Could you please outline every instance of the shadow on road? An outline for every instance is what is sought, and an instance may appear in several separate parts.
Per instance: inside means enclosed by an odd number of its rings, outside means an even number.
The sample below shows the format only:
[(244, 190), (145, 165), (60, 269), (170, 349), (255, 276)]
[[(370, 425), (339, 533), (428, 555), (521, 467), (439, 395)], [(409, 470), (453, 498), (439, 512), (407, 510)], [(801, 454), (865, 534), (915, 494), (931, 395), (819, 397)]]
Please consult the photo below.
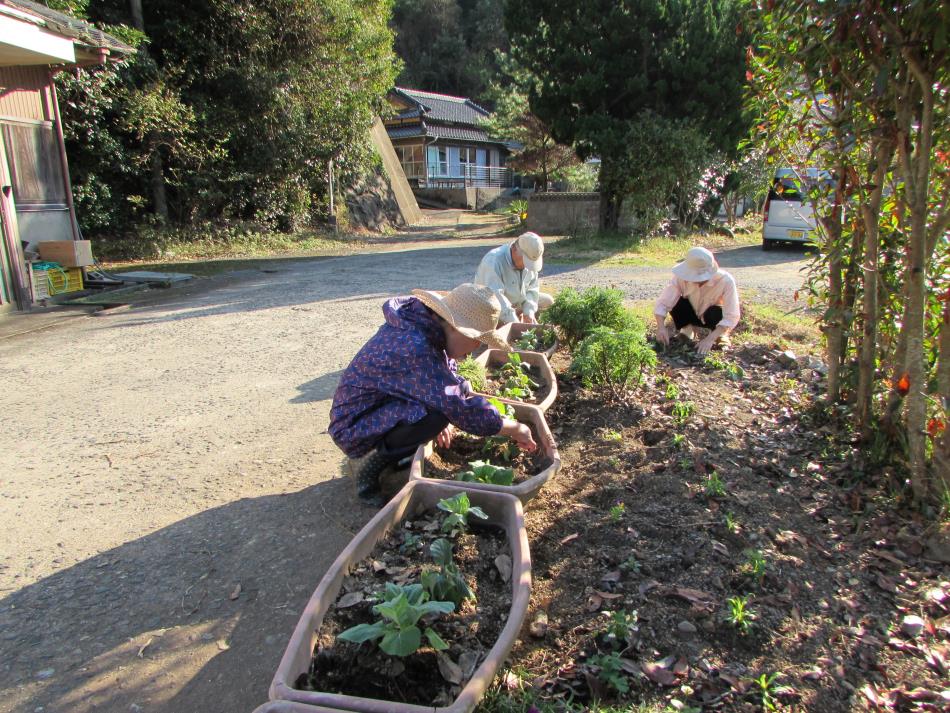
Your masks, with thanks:
[[(248, 711), (266, 700), (270, 680), (304, 605), (331, 561), (374, 512), (356, 504), (349, 479), (340, 477), (294, 493), (245, 499), (203, 512), (91, 558), (0, 599), (0, 693), (0, 710), (83, 713), (87, 711), (158, 711), (170, 713), (234, 713)], [(192, 676), (195, 658), (206, 663)], [(38, 650), (45, 662), (35, 669)]]
[(301, 404), (325, 401), (330, 400), (343, 373), (343, 369), (330, 373), (324, 374), (317, 378), (298, 386), (299, 394), (290, 400), (290, 403)]

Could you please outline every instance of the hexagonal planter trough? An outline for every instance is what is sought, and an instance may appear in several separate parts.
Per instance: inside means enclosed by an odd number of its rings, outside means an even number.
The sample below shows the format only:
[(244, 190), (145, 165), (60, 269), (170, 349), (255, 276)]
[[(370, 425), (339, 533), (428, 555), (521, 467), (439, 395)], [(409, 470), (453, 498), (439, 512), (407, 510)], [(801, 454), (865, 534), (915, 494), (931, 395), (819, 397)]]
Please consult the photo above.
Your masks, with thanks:
[[(514, 322), (503, 325), (499, 330), (506, 341), (511, 344), (513, 349), (521, 351), (529, 351), (543, 353), (549, 360), (558, 348), (559, 342), (556, 329), (551, 325)], [(537, 344), (535, 348), (526, 348), (523, 341), (521, 345), (517, 343), (524, 338), (525, 332), (533, 331), (537, 335), (535, 339), (541, 338), (541, 344)]]
[(526, 402), (486, 394), (482, 394), (511, 404), (527, 403), (537, 406), (542, 412), (546, 411), (554, 402), (557, 396), (557, 381), (550, 364), (544, 354), (537, 352), (523, 352), (519, 351), (507, 353), (501, 350), (489, 349), (474, 357), (475, 361), (485, 366), (489, 373), (505, 364), (509, 358), (509, 354), (518, 354), (523, 362), (528, 364), (532, 368), (533, 376), (541, 386), (535, 392), (534, 398)]
[[(474, 482), (462, 482), (455, 479), (457, 474), (467, 469), (467, 463), (474, 460), (490, 460), (497, 465), (505, 465), (490, 453), (480, 451), (488, 439), (456, 435), (450, 448), (444, 450), (436, 447), (434, 441), (418, 447), (410, 467), (410, 482), (421, 481), (442, 483), (465, 488), (470, 491), (500, 492), (514, 495), (524, 504), (532, 500), (545, 483), (556, 474), (560, 467), (561, 462), (557, 447), (542, 411), (535, 406), (515, 402), (513, 406), (517, 419), (531, 428), (538, 450), (535, 455), (523, 454), (518, 457), (527, 460), (527, 468), (518, 469), (516, 464), (515, 482), (511, 485), (502, 485)], [(502, 437), (501, 444), (509, 440)]]
[(339, 713), (339, 709), (334, 709), (321, 706), (314, 706), (292, 701), (287, 701), (280, 700), (276, 701), (271, 701), (262, 705), (255, 709), (252, 713)]
[[(516, 639), (527, 612), (531, 586), (530, 556), (521, 503), (512, 495), (432, 482), (411, 481), (361, 529), (328, 570), (306, 606), (287, 647), (269, 690), (271, 700), (365, 713), (467, 713), (477, 705)], [(385, 642), (356, 644), (337, 639), (340, 628), (355, 621), (379, 618), (372, 606), (380, 597), (364, 598), (366, 591), (382, 590), (384, 585), (409, 585), (420, 580), (417, 564), (398, 567), (390, 563), (428, 559), (431, 546), (426, 540), (439, 537), (439, 522), (430, 516), (440, 501), (463, 493), (489, 517), (485, 521), (469, 518), (469, 534), (453, 542), (459, 549), (456, 562), (463, 568), (480, 568), (476, 579), (477, 601), (463, 600), (464, 614), (451, 621), (449, 612), (420, 618), (417, 628), (427, 630), (420, 640), (430, 643), (403, 657), (383, 653)], [(322, 680), (342, 682), (343, 686), (376, 691), (383, 687), (405, 692), (409, 702), (341, 692), (320, 689)], [(433, 701), (410, 700), (427, 676), (445, 687)], [(470, 645), (476, 635), (487, 636), (495, 637), (489, 649)], [(430, 627), (450, 647), (444, 652), (435, 652)], [(286, 713), (305, 713), (305, 708), (288, 708)], [(471, 543), (477, 541), (477, 556), (472, 560)], [(485, 561), (492, 565), (486, 573)], [(272, 713), (285, 713), (280, 707)]]

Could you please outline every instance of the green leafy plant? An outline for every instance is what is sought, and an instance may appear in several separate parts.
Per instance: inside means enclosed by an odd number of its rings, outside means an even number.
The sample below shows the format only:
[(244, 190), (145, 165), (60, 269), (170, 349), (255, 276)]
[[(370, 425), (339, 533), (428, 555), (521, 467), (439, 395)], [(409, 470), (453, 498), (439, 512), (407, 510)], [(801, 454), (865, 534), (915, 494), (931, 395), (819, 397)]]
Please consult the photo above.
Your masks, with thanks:
[(422, 536), (409, 532), (405, 532), (402, 543), (400, 544), (399, 549), (401, 553), (405, 553), (417, 549), (422, 542)]
[(630, 643), (631, 636), (638, 631), (638, 614), (636, 610), (629, 613), (623, 610), (610, 612), (608, 621), (603, 632), (609, 641), (618, 643), (623, 642)]
[(446, 498), (439, 501), (437, 507), (449, 514), (443, 520), (441, 527), (443, 532), (449, 532), (453, 537), (457, 534), (467, 531), (469, 515), (482, 519), (488, 519), (488, 515), (480, 508), (476, 506), (471, 506), (469, 497), (467, 492), (462, 492), (451, 498)]
[(752, 625), (753, 620), (756, 618), (754, 613), (748, 605), (749, 596), (736, 596), (727, 600), (729, 610), (726, 615), (726, 620), (743, 634), (747, 634)]
[(656, 354), (646, 342), (643, 332), (635, 330), (616, 331), (605, 327), (596, 327), (581, 343), (577, 349), (569, 372), (578, 376), (586, 386), (603, 385), (609, 387), (618, 398), (629, 387), (641, 383), (644, 371), (656, 363)]
[(677, 401), (673, 404), (672, 411), (672, 415), (676, 424), (681, 425), (685, 424), (689, 419), (693, 412), (694, 408), (693, 403), (689, 401)]
[(610, 508), (609, 514), (612, 522), (617, 523), (621, 520), (625, 512), (625, 505), (623, 502), (619, 502)]
[(704, 488), (704, 493), (707, 498), (720, 498), (725, 496), (726, 492), (724, 483), (717, 472), (714, 471), (707, 476)]
[(619, 290), (596, 287), (590, 287), (581, 294), (572, 288), (567, 288), (558, 293), (552, 305), (541, 314), (543, 321), (559, 327), (569, 348), (573, 349), (597, 327), (604, 327), (616, 331), (644, 331), (644, 324), (623, 306), (623, 295)]
[(469, 356), (457, 363), (457, 372), (459, 376), (467, 380), (470, 384), (473, 391), (479, 392), (483, 392), (487, 383), (487, 371), (484, 365)]
[(720, 356), (712, 353), (705, 357), (704, 361), (704, 365), (710, 368), (723, 371), (730, 380), (739, 381), (746, 375), (742, 367), (727, 361)]
[(735, 535), (739, 532), (740, 526), (733, 513), (728, 511), (724, 516), (724, 524), (727, 530)]
[(519, 353), (513, 352), (509, 354), (507, 362), (496, 371), (496, 377), (499, 384), (498, 395), (503, 398), (520, 401), (530, 400), (533, 396), (533, 390), (538, 388), (539, 384), (531, 379), (529, 372), (530, 364), (524, 361)]
[(679, 398), (680, 392), (679, 388), (675, 383), (669, 382), (666, 386), (665, 395), (667, 399), (675, 401)]
[(774, 711), (778, 710), (779, 703), (776, 697), (777, 690), (776, 681), (781, 675), (780, 673), (766, 674), (764, 673), (752, 680), (758, 688), (758, 692), (763, 710), (768, 711)]
[(503, 212), (514, 222), (518, 225), (526, 225), (528, 214), (528, 201), (524, 199), (517, 199), (512, 201), (505, 207)]
[(442, 601), (450, 601), (458, 608), (464, 599), (475, 599), (475, 594), (466, 581), (464, 576), (453, 560), (453, 552), (451, 543), (445, 539), (441, 538), (431, 543), (430, 552), (439, 569), (423, 571), (421, 575), (421, 583), (431, 600)]
[(421, 584), (401, 585), (387, 583), (382, 602), (374, 606), (372, 611), (382, 618), (371, 624), (360, 624), (346, 630), (338, 635), (339, 639), (356, 643), (379, 640), (379, 648), (388, 655), (403, 657), (414, 653), (421, 647), (423, 634), (431, 647), (437, 650), (444, 650), (449, 647), (432, 628), (426, 627), (423, 631), (418, 625), (420, 619), (427, 614), (445, 614), (453, 612), (456, 605), (449, 601), (432, 601)]
[(623, 440), (623, 436), (621, 432), (613, 429), (607, 429), (603, 432), (602, 436), (605, 441), (619, 442), (619, 441)]
[(639, 573), (641, 566), (636, 557), (632, 555), (619, 565), (621, 571), (633, 573)]
[(682, 447), (686, 440), (686, 435), (677, 433), (673, 435), (672, 442), (672, 446), (677, 449)]
[(762, 552), (757, 549), (748, 549), (744, 551), (745, 561), (740, 567), (740, 571), (749, 576), (760, 581), (764, 576), (767, 568), (767, 562)]
[(509, 486), (513, 483), (514, 477), (514, 473), (512, 469), (493, 465), (488, 461), (474, 461), (469, 463), (470, 469), (462, 472), (456, 476), (456, 480), (467, 482), (475, 482), (489, 484)]
[(619, 693), (624, 694), (629, 691), (629, 683), (623, 671), (623, 662), (618, 652), (611, 652), (613, 653), (593, 656), (588, 659), (587, 663), (591, 666), (597, 669), (596, 674), (601, 681), (615, 690)]

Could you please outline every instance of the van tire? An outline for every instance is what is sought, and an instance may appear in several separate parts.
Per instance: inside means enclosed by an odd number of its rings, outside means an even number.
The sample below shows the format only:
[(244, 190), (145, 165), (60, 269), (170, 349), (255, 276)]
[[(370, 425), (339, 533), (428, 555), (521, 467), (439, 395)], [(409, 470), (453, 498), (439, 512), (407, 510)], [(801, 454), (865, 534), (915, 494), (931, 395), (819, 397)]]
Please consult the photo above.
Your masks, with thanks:
[(763, 239), (762, 247), (763, 251), (768, 251), (772, 250), (775, 244), (773, 240), (769, 239)]

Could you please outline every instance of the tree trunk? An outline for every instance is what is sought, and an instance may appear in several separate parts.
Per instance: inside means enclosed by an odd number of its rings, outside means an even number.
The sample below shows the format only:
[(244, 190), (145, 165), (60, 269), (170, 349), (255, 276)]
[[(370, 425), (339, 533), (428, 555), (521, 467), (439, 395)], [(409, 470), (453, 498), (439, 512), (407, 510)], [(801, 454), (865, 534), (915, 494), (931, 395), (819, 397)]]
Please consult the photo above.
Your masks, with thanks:
[(144, 30), (144, 18), (141, 0), (130, 0), (130, 12), (131, 14), (133, 27), (139, 30)]
[(939, 335), (939, 359), (937, 372), (938, 394), (941, 401), (944, 423), (944, 430), (941, 437), (938, 432), (934, 442), (934, 458), (935, 470), (940, 481), (936, 485), (944, 492), (950, 490), (950, 423), (946, 423), (950, 416), (950, 288), (946, 293), (942, 320)]
[(884, 183), (893, 152), (893, 143), (884, 139), (875, 150), (876, 165), (873, 177), (873, 186), (870, 196), (861, 209), (864, 223), (863, 300), (863, 332), (858, 367), (858, 380), (856, 400), (856, 413), (859, 431), (863, 440), (867, 441), (871, 434), (872, 406), (873, 387), (876, 368), (879, 282), (878, 278), (879, 232), (879, 215)]
[(606, 232), (615, 232), (618, 228), (622, 198), (611, 179), (611, 165), (608, 159), (602, 158), (600, 169), (600, 197), (599, 216), (600, 230)]
[(151, 175), (150, 182), (152, 193), (154, 213), (166, 221), (169, 219), (169, 212), (167, 202), (165, 183), (163, 173), (161, 150), (156, 148), (151, 157)]

